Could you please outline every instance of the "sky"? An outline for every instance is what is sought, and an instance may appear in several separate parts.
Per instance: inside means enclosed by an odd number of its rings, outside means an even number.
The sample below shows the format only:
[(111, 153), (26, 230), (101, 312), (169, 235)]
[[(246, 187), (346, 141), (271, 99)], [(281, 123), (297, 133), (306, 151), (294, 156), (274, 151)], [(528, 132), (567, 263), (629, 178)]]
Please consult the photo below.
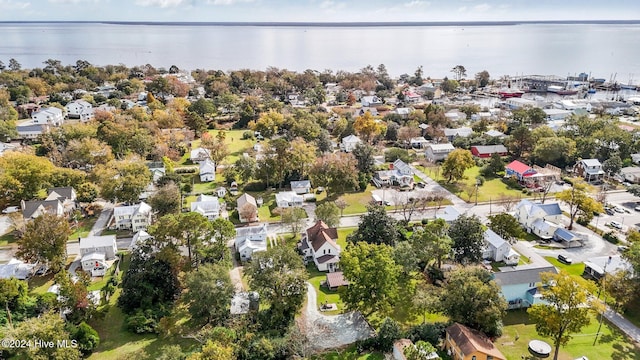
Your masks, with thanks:
[(640, 1), (636, 0), (0, 0), (0, 21), (143, 21), (244, 22), (359, 22), (410, 21), (509, 21), (534, 20), (640, 20)]

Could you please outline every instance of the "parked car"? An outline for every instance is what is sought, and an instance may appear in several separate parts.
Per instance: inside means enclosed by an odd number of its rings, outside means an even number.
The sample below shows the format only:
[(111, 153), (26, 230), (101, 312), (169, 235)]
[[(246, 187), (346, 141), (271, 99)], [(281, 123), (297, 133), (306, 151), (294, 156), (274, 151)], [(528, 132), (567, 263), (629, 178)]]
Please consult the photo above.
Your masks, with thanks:
[(617, 247), (617, 249), (619, 252), (623, 252), (627, 250), (628, 248), (628, 246), (621, 245)]
[(616, 221), (612, 221), (608, 224), (612, 227), (618, 229), (622, 229), (622, 224), (620, 222)]
[(17, 212), (21, 209), (17, 206), (10, 206), (1, 211), (3, 212), (1, 213), (7, 214)]
[(640, 205), (639, 205), (635, 207), (634, 210), (636, 211), (640, 211)]
[(564, 264), (568, 264), (566, 265), (572, 264), (572, 260), (571, 258), (561, 254), (557, 256), (558, 261)]
[(614, 211), (619, 213), (623, 213), (625, 212), (624, 208), (623, 208), (619, 206), (615, 206), (614, 209)]
[(613, 210), (610, 208), (605, 208), (605, 212), (609, 215), (611, 215), (611, 216), (615, 214)]
[(416, 186), (420, 188), (425, 188), (426, 184), (423, 182), (418, 182), (417, 184), (416, 182)]

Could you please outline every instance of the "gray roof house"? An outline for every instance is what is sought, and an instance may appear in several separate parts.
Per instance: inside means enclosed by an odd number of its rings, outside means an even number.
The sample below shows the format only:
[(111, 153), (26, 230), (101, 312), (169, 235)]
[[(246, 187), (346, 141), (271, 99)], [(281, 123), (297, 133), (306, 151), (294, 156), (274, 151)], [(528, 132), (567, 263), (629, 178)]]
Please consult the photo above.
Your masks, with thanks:
[(304, 194), (309, 193), (311, 189), (311, 185), (309, 180), (302, 180), (300, 181), (291, 181), (290, 186), (291, 186), (291, 190), (297, 194)]
[(544, 302), (538, 289), (542, 286), (541, 273), (547, 272), (557, 274), (557, 270), (554, 266), (542, 258), (534, 263), (520, 266), (509, 266), (500, 268), (500, 271), (494, 272), (493, 276), (508, 304), (508, 309), (514, 309), (521, 308)]

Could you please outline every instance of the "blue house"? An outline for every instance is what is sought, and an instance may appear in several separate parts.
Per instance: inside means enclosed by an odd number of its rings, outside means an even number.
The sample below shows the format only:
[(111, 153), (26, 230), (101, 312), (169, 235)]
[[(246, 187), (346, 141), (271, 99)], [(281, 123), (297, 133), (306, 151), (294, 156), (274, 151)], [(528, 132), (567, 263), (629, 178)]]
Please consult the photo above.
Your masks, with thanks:
[(545, 261), (536, 264), (532, 264), (513, 267), (502, 267), (499, 272), (493, 274), (495, 282), (501, 287), (502, 294), (508, 303), (508, 309), (526, 308), (539, 303), (543, 303), (539, 289), (544, 285), (541, 280), (540, 274), (544, 272), (549, 272), (557, 274), (556, 267)]

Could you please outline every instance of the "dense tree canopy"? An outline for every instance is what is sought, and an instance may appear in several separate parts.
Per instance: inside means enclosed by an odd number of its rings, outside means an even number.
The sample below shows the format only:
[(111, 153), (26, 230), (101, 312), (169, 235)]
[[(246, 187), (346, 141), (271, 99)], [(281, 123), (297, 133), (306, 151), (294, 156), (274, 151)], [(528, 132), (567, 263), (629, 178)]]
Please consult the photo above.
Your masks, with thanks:
[(348, 236), (348, 240), (353, 243), (364, 242), (375, 244), (386, 244), (392, 246), (402, 238), (397, 220), (387, 214), (385, 208), (379, 205), (368, 205), (366, 214), (362, 216), (357, 230)]

